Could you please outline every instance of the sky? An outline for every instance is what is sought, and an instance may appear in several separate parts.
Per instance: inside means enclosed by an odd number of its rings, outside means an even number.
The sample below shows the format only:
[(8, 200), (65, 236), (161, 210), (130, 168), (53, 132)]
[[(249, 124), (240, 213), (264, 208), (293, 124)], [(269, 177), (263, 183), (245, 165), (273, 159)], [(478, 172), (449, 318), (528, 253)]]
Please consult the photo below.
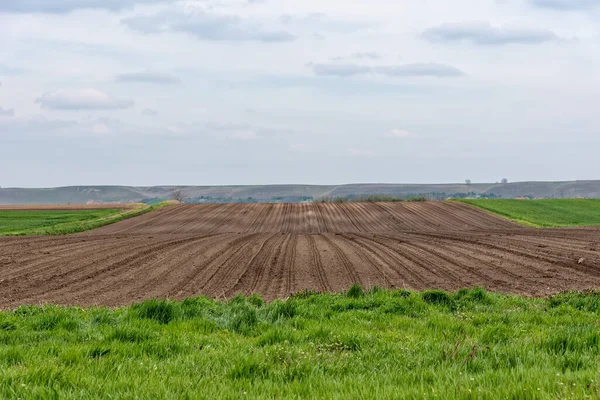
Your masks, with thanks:
[(408, 183), (493, 182), (506, 178), (510, 181), (599, 179), (600, 115), (600, 0), (201, 0), (0, 0), (0, 187), (48, 187), (74, 185), (165, 185)]

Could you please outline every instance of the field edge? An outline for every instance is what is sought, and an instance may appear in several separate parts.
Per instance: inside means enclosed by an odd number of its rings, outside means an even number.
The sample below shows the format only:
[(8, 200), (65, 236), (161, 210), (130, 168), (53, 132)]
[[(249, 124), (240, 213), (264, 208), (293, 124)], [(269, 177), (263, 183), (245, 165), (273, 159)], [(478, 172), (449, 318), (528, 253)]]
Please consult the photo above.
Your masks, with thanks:
[(146, 205), (141, 203), (136, 208), (130, 209), (124, 209), (112, 215), (94, 220), (78, 222), (70, 222), (51, 226), (43, 228), (35, 228), (26, 230), (0, 234), (0, 236), (10, 237), (21, 236), (59, 236), (80, 233), (96, 229), (132, 218), (151, 212), (155, 211), (173, 204), (173, 202), (168, 201), (150, 205)]

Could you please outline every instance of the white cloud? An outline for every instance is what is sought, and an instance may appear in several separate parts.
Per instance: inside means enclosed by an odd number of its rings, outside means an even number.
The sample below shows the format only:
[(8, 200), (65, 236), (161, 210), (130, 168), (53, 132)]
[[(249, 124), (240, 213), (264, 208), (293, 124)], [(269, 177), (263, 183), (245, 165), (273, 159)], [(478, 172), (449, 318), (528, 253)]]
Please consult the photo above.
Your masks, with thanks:
[(91, 130), (96, 134), (104, 135), (113, 133), (113, 131), (107, 124), (99, 122), (100, 123), (93, 124)]
[(531, 2), (534, 6), (562, 11), (583, 10), (595, 8), (600, 6), (600, 0), (531, 0)]
[(343, 64), (333, 63), (331, 64), (315, 64), (312, 66), (315, 74), (321, 76), (330, 76), (347, 77), (357, 75), (365, 74), (371, 72), (371, 67), (354, 64)]
[(239, 130), (233, 132), (228, 136), (231, 138), (246, 141), (254, 140), (258, 139), (258, 136), (256, 132), (252, 130)]
[(399, 129), (392, 129), (384, 134), (385, 137), (394, 138), (414, 138), (417, 136), (413, 133), (405, 130)]
[(364, 65), (345, 63), (331, 63), (327, 64), (306, 64), (312, 68), (314, 73), (319, 76), (327, 76), (348, 77), (369, 74), (369, 73), (378, 74), (390, 77), (436, 77), (440, 78), (457, 77), (465, 75), (463, 71), (453, 66), (439, 63), (420, 63), (390, 66), (382, 66), (372, 67)]
[(337, 32), (342, 33), (351, 33), (375, 27), (375, 24), (371, 22), (361, 21), (354, 21), (343, 19), (339, 19), (333, 18), (323, 13), (311, 13), (304, 15), (295, 15), (285, 14), (280, 17), (280, 22), (287, 26), (293, 27), (305, 30)]
[(409, 64), (397, 66), (383, 66), (374, 68), (374, 71), (390, 77), (436, 77), (440, 78), (453, 77), (459, 77), (465, 75), (465, 73), (459, 69), (453, 66), (439, 63), (417, 63), (413, 64)]
[(0, 75), (14, 75), (19, 74), (23, 72), (23, 69), (15, 67), (0, 63)]
[(358, 53), (351, 54), (347, 56), (339, 56), (332, 59), (335, 61), (341, 61), (350, 59), (371, 60), (378, 60), (382, 58), (378, 53), (374, 52), (356, 52)]
[(270, 42), (287, 42), (296, 39), (293, 35), (286, 31), (265, 29), (260, 24), (245, 20), (237, 16), (216, 14), (192, 8), (185, 10), (175, 10), (156, 14), (144, 15), (137, 15), (132, 17), (124, 18), (121, 23), (133, 30), (147, 34), (165, 32), (172, 32), (185, 33), (202, 40), (217, 41), (247, 41)]
[(5, 109), (1, 107), (0, 108), (0, 117), (13, 117), (15, 114), (14, 109)]
[(100, 136), (119, 133), (131, 135), (135, 134), (135, 128), (125, 126), (121, 121), (115, 119), (105, 118), (97, 118), (93, 119), (87, 118), (81, 121), (53, 119), (49, 119), (42, 115), (8, 118), (0, 118), (0, 132), (5, 132), (16, 137), (28, 136), (39, 137), (88, 137), (97, 135)]
[(150, 4), (171, 1), (169, 0), (2, 0), (0, 3), (0, 12), (25, 13), (53, 13), (57, 14), (66, 13), (81, 9), (100, 9), (110, 11), (117, 11), (133, 7), (137, 4)]
[(26, 117), (4, 118), (0, 118), (0, 132), (17, 135), (26, 134), (42, 134), (46, 135), (59, 134), (64, 134), (70, 132), (79, 128), (79, 124), (74, 121), (50, 120), (41, 115), (36, 115), (34, 116)]
[(115, 79), (117, 82), (124, 83), (140, 83), (163, 84), (176, 84), (180, 82), (178, 78), (172, 75), (168, 74), (149, 71), (144, 72), (126, 73), (117, 75)]
[(95, 89), (90, 88), (88, 89), (62, 89), (42, 94), (36, 101), (43, 108), (55, 110), (115, 110), (131, 108), (134, 104), (134, 100), (128, 100), (118, 99)]
[(558, 36), (552, 31), (542, 29), (504, 26), (496, 27), (486, 23), (459, 23), (457, 24), (447, 24), (432, 28), (425, 31), (422, 36), (429, 41), (441, 43), (448, 42), (459, 42), (464, 41), (479, 45), (494, 46), (512, 44), (538, 44), (558, 40)]
[(295, 143), (290, 146), (290, 150), (294, 152), (304, 152), (308, 150), (309, 148), (306, 144), (302, 143)]
[(351, 148), (347, 150), (351, 156), (358, 157), (373, 157), (375, 156), (375, 152), (371, 151), (372, 150), (360, 149)]
[(152, 109), (146, 108), (140, 113), (144, 116), (156, 116), (158, 115), (158, 111)]

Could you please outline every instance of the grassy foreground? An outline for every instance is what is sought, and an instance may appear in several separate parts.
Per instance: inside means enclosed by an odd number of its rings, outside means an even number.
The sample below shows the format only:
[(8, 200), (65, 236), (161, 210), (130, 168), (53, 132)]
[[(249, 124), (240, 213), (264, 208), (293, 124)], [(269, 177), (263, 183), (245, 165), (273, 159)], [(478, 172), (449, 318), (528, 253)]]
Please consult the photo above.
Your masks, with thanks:
[(40, 211), (30, 210), (0, 210), (0, 236), (49, 235), (59, 235), (72, 234), (94, 229), (161, 208), (171, 203), (163, 202), (151, 206), (141, 205), (137, 208), (124, 210), (116, 209), (84, 210), (44, 210)]
[(461, 202), (475, 206), (485, 210), (505, 217), (517, 222), (527, 225), (537, 227), (558, 227), (581, 226), (600, 226), (600, 199), (561, 199), (527, 200), (494, 199), (492, 200), (461, 200)]
[(99, 308), (24, 307), (0, 314), (0, 398), (232, 398), (323, 398), (346, 399), (371, 398), (499, 398), (522, 399), (551, 398), (599, 398), (600, 310), (600, 293), (563, 294), (547, 299), (528, 299), (489, 293), (481, 289), (465, 290), (452, 294), (436, 291), (418, 293), (374, 289), (367, 293), (354, 286), (348, 293), (336, 295), (303, 293), (288, 300), (266, 304), (258, 297), (238, 297), (224, 303), (202, 298), (176, 302), (154, 300), (115, 310)]

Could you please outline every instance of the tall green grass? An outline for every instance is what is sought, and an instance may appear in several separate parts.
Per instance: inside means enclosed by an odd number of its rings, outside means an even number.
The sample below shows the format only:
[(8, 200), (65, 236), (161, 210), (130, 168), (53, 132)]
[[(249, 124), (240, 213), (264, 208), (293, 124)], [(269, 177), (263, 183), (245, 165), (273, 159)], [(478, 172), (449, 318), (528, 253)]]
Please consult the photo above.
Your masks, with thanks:
[(485, 210), (526, 225), (537, 227), (558, 227), (581, 226), (600, 226), (600, 199), (561, 199), (527, 200), (496, 199), (492, 200), (459, 200), (462, 202)]
[(417, 293), (404, 290), (389, 291), (376, 288), (366, 291), (354, 286), (348, 293), (334, 295), (303, 292), (287, 300), (266, 304), (257, 296), (235, 298), (223, 303), (200, 297), (179, 302), (154, 300), (119, 309), (27, 306), (0, 314), (0, 398), (205, 398), (320, 398), (343, 399), (370, 398), (450, 398), (454, 399), (505, 398), (515, 399), (598, 398), (600, 394), (599, 378), (600, 330), (600, 293), (568, 293), (545, 299), (532, 299), (489, 293), (481, 289), (462, 290), (455, 293), (432, 291)]

